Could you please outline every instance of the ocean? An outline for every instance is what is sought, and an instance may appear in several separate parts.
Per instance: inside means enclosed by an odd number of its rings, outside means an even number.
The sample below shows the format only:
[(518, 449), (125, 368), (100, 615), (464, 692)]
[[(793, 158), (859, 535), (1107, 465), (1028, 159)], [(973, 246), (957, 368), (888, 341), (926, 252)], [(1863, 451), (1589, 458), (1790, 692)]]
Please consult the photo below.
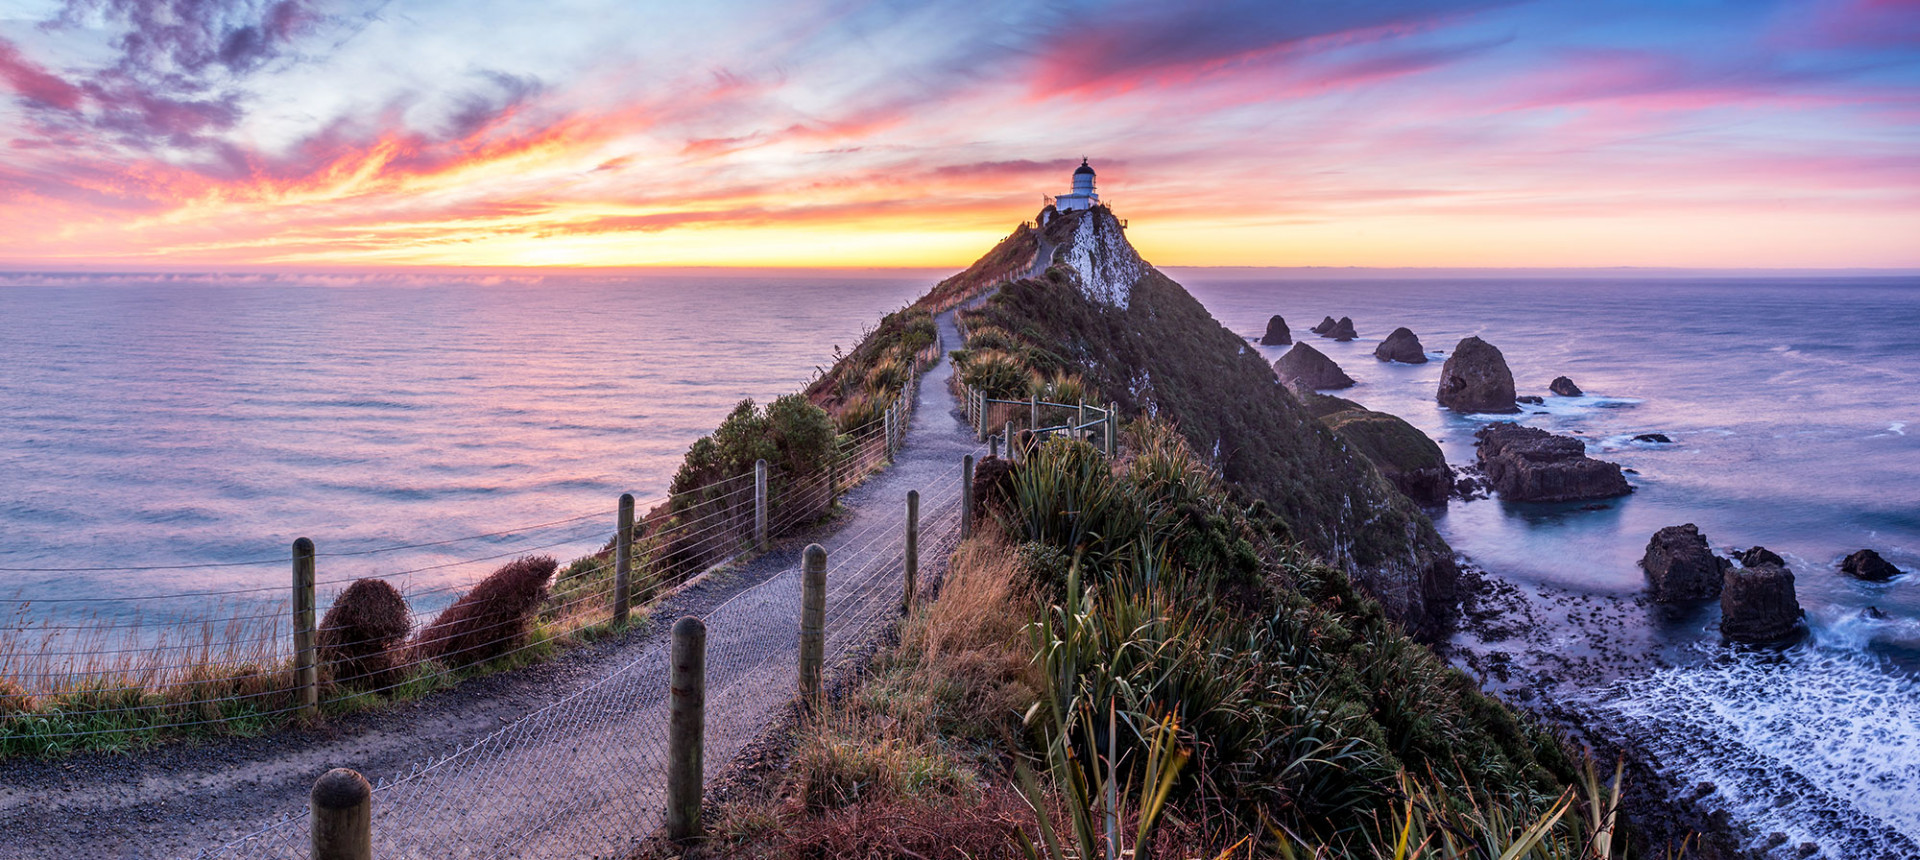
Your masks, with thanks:
[[(1541, 606), (1544, 629), (1455, 643), (1538, 680), (1516, 697), (1571, 708), (1609, 732), (1643, 739), (1681, 785), (1712, 784), (1705, 801), (1748, 823), (1750, 845), (1783, 856), (1862, 858), (1920, 857), (1920, 574), (1920, 374), (1920, 278), (1689, 278), (1630, 276), (1367, 279), (1356, 275), (1169, 269), (1216, 317), (1271, 360), (1287, 349), (1255, 345), (1273, 313), (1358, 381), (1337, 395), (1400, 416), (1438, 441), (1452, 465), (1473, 463), (1473, 431), (1493, 420), (1511, 420), (1584, 439), (1590, 454), (1632, 470), (1633, 495), (1599, 505), (1453, 501), (1434, 523), (1457, 552)], [(1694, 522), (1719, 552), (1763, 544), (1789, 561), (1810, 629), (1806, 640), (1788, 649), (1735, 648), (1720, 642), (1717, 605), (1675, 610), (1646, 603), (1639, 560), (1656, 529)], [(1444, 354), (1471, 334), (1502, 350), (1521, 393), (1546, 399), (1517, 416), (1456, 415), (1434, 402)], [(1844, 555), (1869, 547), (1909, 573), (1888, 583), (1859, 582), (1836, 569)], [(1397, 325), (1415, 331), (1432, 360), (1422, 366), (1381, 363), (1371, 351)], [(1307, 330), (1327, 315), (1352, 317), (1360, 339), (1336, 344)], [(1560, 374), (1574, 379), (1585, 396), (1553, 397), (1547, 383)], [(1665, 434), (1672, 445), (1633, 441), (1646, 433)]]
[[(1633, 469), (1634, 495), (1599, 506), (1455, 502), (1435, 519), (1444, 537), (1475, 565), (1561, 612), (1528, 637), (1466, 644), (1524, 663), (1550, 652), (1578, 652), (1598, 667), (1556, 689), (1607, 730), (1639, 736), (1682, 783), (1713, 783), (1707, 799), (1752, 825), (1752, 841), (1788, 857), (1807, 844), (1826, 857), (1900, 857), (1920, 836), (1920, 576), (1868, 585), (1837, 573), (1837, 560), (1864, 546), (1913, 571), (1920, 559), (1920, 278), (1407, 277), (1170, 268), (1228, 328), (1256, 340), (1275, 313), (1360, 382), (1340, 395), (1400, 416), (1434, 437), (1456, 465), (1472, 462), (1472, 431), (1493, 418), (1450, 414), (1433, 401), (1442, 355), (1475, 334), (1503, 350), (1522, 393), (1547, 397), (1516, 420), (1585, 439), (1592, 454)], [(656, 276), (257, 278), (0, 276), (0, 599), (86, 599), (96, 612), (187, 613), (208, 608), (142, 598), (191, 590), (278, 597), (295, 536), (318, 542), (323, 583), (406, 570), (414, 588), (469, 580), (504, 556), (540, 550), (566, 558), (598, 547), (609, 531), (616, 495), (662, 496), (683, 452), (745, 396), (761, 401), (796, 390), (887, 312), (917, 297), (944, 273), (927, 271), (760, 273), (720, 271)], [(1695, 522), (1719, 550), (1763, 544), (1791, 562), (1810, 637), (1786, 651), (1721, 645), (1713, 606), (1678, 613), (1635, 601), (1645, 584), (1636, 563), (1658, 527)], [(1412, 367), (1375, 361), (1373, 345), (1400, 324), (1416, 331), (1434, 361)], [(1352, 316), (1361, 338), (1341, 345), (1306, 332), (1321, 316)], [(1572, 376), (1586, 396), (1553, 398), (1545, 386), (1556, 375)], [(1641, 432), (1669, 435), (1670, 446), (1632, 441)]]

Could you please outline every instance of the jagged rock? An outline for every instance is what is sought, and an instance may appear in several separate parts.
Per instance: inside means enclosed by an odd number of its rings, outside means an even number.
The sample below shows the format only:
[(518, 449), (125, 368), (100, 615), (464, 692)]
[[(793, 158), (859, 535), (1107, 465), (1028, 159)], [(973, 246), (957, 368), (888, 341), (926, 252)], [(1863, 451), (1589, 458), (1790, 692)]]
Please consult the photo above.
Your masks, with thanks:
[(1652, 595), (1655, 602), (1666, 603), (1713, 598), (1720, 595), (1725, 582), (1725, 574), (1732, 566), (1730, 562), (1713, 554), (1709, 544), (1693, 523), (1661, 528), (1653, 536), (1640, 563), (1652, 586)]
[(1350, 317), (1342, 317), (1332, 328), (1322, 334), (1323, 337), (1328, 337), (1340, 342), (1348, 342), (1358, 337)]
[(1334, 361), (1304, 342), (1300, 342), (1274, 363), (1273, 368), (1282, 381), (1301, 384), (1313, 389), (1336, 389), (1349, 387), (1355, 384), (1338, 366)]
[(1657, 433), (1648, 433), (1634, 436), (1632, 441), (1660, 444), (1672, 444), (1671, 438), (1663, 434)]
[(1498, 349), (1473, 335), (1461, 340), (1444, 364), (1437, 396), (1439, 403), (1458, 413), (1518, 413), (1512, 374)]
[(1879, 582), (1889, 580), (1901, 574), (1901, 570), (1881, 557), (1878, 553), (1870, 549), (1862, 549), (1846, 557), (1840, 565), (1841, 571), (1860, 579)]
[(1311, 330), (1314, 334), (1323, 335), (1332, 330), (1337, 326), (1337, 321), (1330, 316), (1326, 316), (1320, 323), (1312, 327)]
[(1763, 564), (1772, 564), (1785, 566), (1786, 562), (1782, 557), (1762, 546), (1754, 546), (1736, 554), (1735, 556), (1743, 566), (1751, 567)]
[(1583, 391), (1567, 376), (1558, 376), (1550, 383), (1549, 389), (1554, 395), (1573, 397), (1583, 396)]
[(1416, 335), (1407, 327), (1398, 327), (1377, 346), (1374, 352), (1376, 358), (1385, 361), (1394, 361), (1409, 364), (1422, 364), (1428, 361), (1423, 347)]
[(1260, 345), (1287, 345), (1293, 342), (1289, 329), (1282, 316), (1276, 314), (1270, 318), (1265, 332), (1260, 341)]
[(1786, 639), (1796, 631), (1803, 614), (1795, 593), (1793, 573), (1785, 566), (1771, 563), (1750, 567), (1729, 567), (1725, 572), (1720, 598), (1723, 614), (1720, 630), (1727, 639), (1748, 643), (1769, 643)]
[(1875, 606), (1868, 606), (1861, 610), (1857, 616), (1863, 620), (1874, 621), (1886, 621), (1888, 617), (1886, 613)]
[(1354, 449), (1370, 460), (1395, 487), (1415, 502), (1430, 506), (1444, 505), (1453, 488), (1453, 475), (1439, 446), (1409, 423), (1391, 414), (1362, 409), (1333, 413), (1321, 419)]
[(1544, 398), (1532, 395), (1515, 397), (1516, 403), (1521, 403), (1533, 405), (1544, 405)]
[(1632, 491), (1618, 465), (1588, 457), (1580, 440), (1508, 422), (1497, 422), (1476, 432), (1478, 461), (1494, 487), (1509, 501), (1550, 502), (1600, 499), (1626, 495)]

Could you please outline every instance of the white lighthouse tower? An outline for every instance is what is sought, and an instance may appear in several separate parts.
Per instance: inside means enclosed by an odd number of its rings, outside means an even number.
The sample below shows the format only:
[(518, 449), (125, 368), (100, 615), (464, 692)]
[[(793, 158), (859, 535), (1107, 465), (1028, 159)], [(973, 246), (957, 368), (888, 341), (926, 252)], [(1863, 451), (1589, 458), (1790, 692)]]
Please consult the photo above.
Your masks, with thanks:
[(1100, 201), (1095, 189), (1095, 172), (1088, 163), (1087, 159), (1083, 158), (1083, 162), (1074, 172), (1072, 178), (1072, 192), (1055, 198), (1055, 206), (1058, 211), (1064, 212), (1090, 209)]

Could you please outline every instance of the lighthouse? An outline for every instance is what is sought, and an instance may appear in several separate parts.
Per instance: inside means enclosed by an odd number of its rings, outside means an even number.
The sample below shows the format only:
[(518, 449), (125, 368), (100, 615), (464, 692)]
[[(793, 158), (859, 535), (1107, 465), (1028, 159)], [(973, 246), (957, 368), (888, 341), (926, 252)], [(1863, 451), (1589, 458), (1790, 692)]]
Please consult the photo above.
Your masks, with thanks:
[(1090, 209), (1100, 201), (1095, 189), (1095, 172), (1090, 166), (1087, 159), (1083, 157), (1083, 162), (1072, 174), (1072, 192), (1055, 198), (1055, 208), (1062, 212)]

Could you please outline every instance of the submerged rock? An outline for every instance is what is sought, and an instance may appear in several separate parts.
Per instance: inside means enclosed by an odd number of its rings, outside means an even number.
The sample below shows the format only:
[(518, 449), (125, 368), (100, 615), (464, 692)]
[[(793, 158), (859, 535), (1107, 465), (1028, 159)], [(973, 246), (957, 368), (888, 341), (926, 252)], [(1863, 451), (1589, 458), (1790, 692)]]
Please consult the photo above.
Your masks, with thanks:
[(1325, 335), (1337, 326), (1337, 322), (1330, 316), (1325, 316), (1321, 322), (1310, 329), (1314, 333), (1320, 335)]
[(1313, 389), (1336, 389), (1349, 387), (1355, 384), (1338, 366), (1334, 361), (1304, 342), (1300, 342), (1274, 363), (1273, 368), (1283, 382), (1300, 384)]
[(1653, 536), (1640, 563), (1651, 584), (1652, 597), (1658, 603), (1668, 603), (1712, 598), (1719, 596), (1724, 585), (1726, 573), (1733, 565), (1727, 560), (1714, 555), (1707, 541), (1693, 523), (1661, 528)]
[(1763, 564), (1773, 564), (1785, 566), (1786, 562), (1782, 557), (1762, 546), (1754, 546), (1736, 554), (1735, 556), (1743, 566), (1751, 567)]
[(1476, 432), (1478, 461), (1493, 486), (1509, 501), (1552, 502), (1603, 499), (1629, 494), (1632, 490), (1617, 464), (1594, 459), (1585, 455), (1585, 444), (1579, 440), (1508, 422), (1497, 422)]
[(1384, 361), (1394, 361), (1409, 364), (1422, 364), (1428, 361), (1423, 347), (1416, 335), (1407, 327), (1398, 327), (1377, 346), (1374, 352), (1375, 357)]
[(1583, 391), (1567, 376), (1558, 376), (1550, 383), (1549, 389), (1554, 395), (1573, 397), (1583, 396)]
[(1858, 616), (1861, 620), (1876, 621), (1884, 621), (1888, 619), (1887, 614), (1875, 606), (1868, 606), (1861, 610)]
[(1469, 413), (1518, 413), (1512, 374), (1499, 350), (1477, 337), (1469, 336), (1460, 342), (1444, 364), (1437, 395), (1438, 403), (1456, 412)]
[(1265, 332), (1260, 341), (1260, 345), (1287, 345), (1293, 342), (1289, 329), (1282, 316), (1276, 314), (1270, 318)]
[(1793, 573), (1783, 565), (1767, 563), (1751, 567), (1729, 568), (1725, 573), (1720, 597), (1723, 615), (1721, 625), (1722, 635), (1731, 640), (1750, 643), (1770, 643), (1786, 639), (1797, 630), (1803, 614), (1795, 593)]
[(1395, 487), (1415, 502), (1430, 506), (1444, 505), (1453, 488), (1453, 475), (1439, 446), (1411, 424), (1394, 415), (1363, 409), (1333, 413), (1321, 419), (1354, 449), (1370, 460)]
[(1870, 549), (1862, 549), (1846, 557), (1840, 565), (1841, 571), (1860, 579), (1879, 582), (1889, 580), (1901, 574), (1901, 570), (1881, 557), (1878, 553)]
[(1657, 433), (1648, 433), (1634, 436), (1632, 441), (1660, 444), (1672, 444), (1671, 438), (1663, 434)]
[[(1519, 396), (1515, 398), (1517, 403), (1521, 403), (1533, 405), (1544, 405), (1544, 397), (1531, 395)], [(1546, 414), (1544, 413), (1535, 413), (1538, 414)]]

